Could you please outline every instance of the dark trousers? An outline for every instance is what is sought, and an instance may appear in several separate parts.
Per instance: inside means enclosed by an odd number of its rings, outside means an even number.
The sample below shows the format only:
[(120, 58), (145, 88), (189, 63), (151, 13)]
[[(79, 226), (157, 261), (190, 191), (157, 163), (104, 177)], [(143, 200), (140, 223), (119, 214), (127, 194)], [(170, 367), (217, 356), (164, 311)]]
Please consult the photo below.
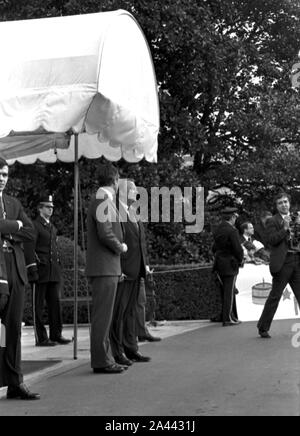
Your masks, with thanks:
[(138, 346), (136, 330), (137, 302), (140, 282), (140, 278), (131, 281), (127, 280), (119, 283), (118, 287), (116, 300), (114, 310), (111, 334), (111, 342), (113, 355), (116, 357), (127, 352), (138, 352)]
[(2, 321), (6, 329), (6, 347), (4, 350), (2, 372), (3, 386), (19, 386), (23, 381), (23, 376), (21, 370), (21, 343), (22, 321), (24, 305), (24, 299), (25, 295), (24, 284), (20, 278), (17, 268), (14, 253), (5, 253), (5, 258), (10, 296), (9, 297), (9, 301), (4, 313)]
[(144, 337), (149, 335), (150, 334), (147, 328), (146, 323), (146, 304), (147, 300), (146, 293), (146, 288), (144, 279), (141, 279), (139, 287), (139, 289), (137, 301), (137, 305), (136, 328), (136, 335), (139, 337)]
[(91, 277), (92, 299), (91, 334), (91, 367), (95, 369), (109, 366), (115, 363), (112, 353), (110, 339), (110, 333), (114, 306), (118, 283), (118, 276), (105, 276), (101, 277)]
[(257, 326), (259, 330), (264, 331), (268, 331), (270, 327), (277, 309), (284, 290), (287, 284), (289, 283), (300, 306), (300, 254), (287, 253), (285, 261), (281, 270), (273, 275), (272, 288), (268, 298), (266, 302), (261, 316), (258, 322)]
[(235, 286), (237, 275), (233, 276), (220, 276), (222, 283), (223, 300), (222, 303), (223, 304), (222, 309), (222, 322), (229, 322), (232, 320), (232, 316), (236, 316), (237, 312), (235, 296)]
[(36, 342), (42, 342), (48, 340), (47, 331), (45, 327), (43, 318), (45, 301), (47, 305), (49, 324), (49, 336), (52, 341), (54, 341), (60, 338), (62, 333), (62, 318), (60, 300), (60, 282), (48, 282), (44, 283), (38, 283), (33, 287), (34, 323), (36, 339)]

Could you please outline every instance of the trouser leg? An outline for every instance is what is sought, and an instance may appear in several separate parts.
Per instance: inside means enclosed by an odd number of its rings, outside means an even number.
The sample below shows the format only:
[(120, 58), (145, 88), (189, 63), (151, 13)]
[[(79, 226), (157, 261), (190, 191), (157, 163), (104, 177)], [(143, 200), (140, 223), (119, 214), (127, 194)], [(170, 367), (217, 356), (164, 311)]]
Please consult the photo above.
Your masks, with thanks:
[(261, 316), (258, 322), (257, 326), (259, 330), (264, 331), (269, 331), (272, 322), (280, 301), (283, 292), (291, 277), (293, 273), (293, 259), (288, 259), (284, 264), (280, 271), (274, 274), (272, 282), (272, 288), (268, 298), (266, 302)]
[(146, 292), (145, 283), (144, 279), (141, 279), (138, 292), (137, 303), (136, 310), (137, 308), (136, 325), (136, 335), (139, 337), (145, 337), (149, 335), (149, 332), (146, 326)]
[(35, 325), (34, 325), (37, 341), (39, 343), (43, 342), (48, 340), (48, 336), (47, 331), (44, 324), (44, 314), (45, 298), (47, 290), (47, 283), (37, 283), (35, 293), (35, 320), (34, 318)]
[(114, 357), (121, 356), (124, 352), (123, 344), (124, 328), (124, 315), (130, 298), (131, 286), (131, 282), (127, 281), (120, 282), (118, 285), (113, 315), (111, 330), (110, 334), (111, 346), (112, 352)]
[(130, 298), (124, 317), (124, 333), (123, 342), (125, 353), (129, 351), (130, 352), (138, 352), (138, 344), (136, 330), (136, 323), (137, 309), (136, 311), (140, 279), (136, 279), (138, 280), (131, 281), (131, 287)]
[(236, 278), (236, 276), (224, 276), (222, 277), (223, 297), (223, 301), (222, 318), (223, 322), (229, 322), (232, 320), (231, 318), (233, 303), (233, 297)]
[(5, 257), (8, 280), (10, 294), (9, 301), (2, 320), (6, 330), (6, 347), (4, 352), (3, 367), (3, 375), (4, 385), (13, 386), (19, 386), (23, 381), (23, 376), (21, 370), (21, 344), (22, 322), (25, 294), (24, 285), (18, 274), (15, 258), (13, 253), (5, 253)]
[(92, 368), (103, 368), (115, 363), (112, 353), (110, 342), (110, 334), (115, 298), (117, 290), (118, 280), (118, 276), (113, 276), (109, 277), (94, 277), (91, 279), (92, 295), (92, 306), (93, 304), (91, 322), (91, 364)]
[(49, 335), (51, 340), (54, 341), (58, 340), (62, 335), (62, 317), (60, 301), (60, 282), (49, 282), (47, 285), (46, 300), (48, 309), (49, 325)]

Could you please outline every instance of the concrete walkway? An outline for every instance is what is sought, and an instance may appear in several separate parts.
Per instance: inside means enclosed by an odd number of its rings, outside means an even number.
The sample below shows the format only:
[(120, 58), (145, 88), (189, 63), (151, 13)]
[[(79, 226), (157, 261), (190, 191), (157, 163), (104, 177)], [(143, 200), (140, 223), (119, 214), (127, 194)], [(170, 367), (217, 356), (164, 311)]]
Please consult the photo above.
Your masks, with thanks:
[[(96, 375), (91, 372), (89, 358), (87, 329), (80, 329), (79, 352), (79, 361), (72, 362), (72, 346), (53, 348), (48, 358), (63, 359), (60, 368), (56, 367), (49, 368), (37, 374), (28, 375), (27, 381), (31, 386), (32, 390), (41, 393), (42, 401), (32, 402), (0, 400), (0, 416), (23, 416), (105, 416), (109, 417), (126, 416), (299, 416), (300, 406), (299, 396), (300, 373), (300, 329), (299, 320), (275, 320), (272, 326), (272, 340), (264, 340), (257, 337), (255, 322), (246, 322), (238, 326), (224, 328), (220, 325), (207, 322), (190, 322), (167, 323), (151, 332), (165, 338), (161, 342), (140, 344), (142, 353), (153, 357), (150, 363), (136, 363), (125, 372), (117, 375), (103, 374)], [(40, 352), (25, 344), (24, 353), (31, 359), (41, 357)]]
[[(77, 333), (78, 337), (76, 354), (77, 360), (74, 360), (74, 343), (65, 346), (47, 347), (35, 347), (35, 341), (34, 332), (32, 327), (24, 327), (22, 333), (22, 362), (29, 365), (24, 365), (27, 369), (32, 365), (32, 369), (29, 374), (25, 374), (24, 381), (27, 385), (31, 385), (54, 375), (58, 375), (64, 372), (78, 367), (89, 362), (90, 356), (90, 331), (88, 325), (79, 325)], [(207, 326), (209, 321), (166, 321), (159, 322), (157, 327), (149, 326), (149, 330), (154, 336), (158, 336), (164, 339), (171, 336), (181, 334), (189, 331)], [(74, 330), (73, 326), (65, 326), (63, 332), (64, 337), (72, 339), (74, 334)], [(0, 388), (0, 399), (6, 397), (6, 388)], [(142, 346), (146, 343), (140, 342), (139, 346)], [(35, 370), (36, 366), (40, 366), (39, 370)]]

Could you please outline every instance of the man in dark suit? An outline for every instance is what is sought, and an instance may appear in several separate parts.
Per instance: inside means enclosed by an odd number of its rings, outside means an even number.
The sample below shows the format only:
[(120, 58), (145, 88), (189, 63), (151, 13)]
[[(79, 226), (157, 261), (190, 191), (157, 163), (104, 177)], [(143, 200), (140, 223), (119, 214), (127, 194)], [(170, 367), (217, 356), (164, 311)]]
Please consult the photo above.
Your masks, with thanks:
[(125, 242), (128, 247), (128, 251), (121, 256), (121, 264), (124, 280), (119, 283), (114, 311), (111, 335), (111, 341), (113, 353), (117, 362), (126, 365), (131, 365), (132, 361), (143, 362), (149, 361), (150, 357), (141, 355), (138, 350), (137, 334), (136, 329), (137, 305), (138, 296), (140, 289), (140, 283), (141, 277), (146, 277), (147, 259), (147, 253), (145, 235), (143, 224), (136, 219), (133, 209), (130, 207), (136, 199), (137, 189), (133, 180), (125, 179), (119, 180), (119, 208), (120, 216), (123, 222)]
[(270, 257), (270, 271), (273, 277), (272, 284), (272, 288), (259, 321), (257, 325), (260, 337), (269, 339), (271, 337), (268, 332), (275, 314), (283, 292), (287, 284), (291, 286), (299, 305), (300, 303), (300, 248), (298, 244), (295, 244), (293, 231), (292, 220), (290, 213), (290, 198), (288, 194), (281, 192), (275, 198), (275, 204), (277, 212), (274, 216), (267, 221), (267, 239), (271, 250)]
[(1, 364), (1, 377), (3, 386), (8, 386), (7, 393), (7, 399), (37, 400), (41, 396), (30, 392), (23, 382), (23, 376), (21, 370), (21, 334), (23, 310), (24, 306), (25, 286), (27, 282), (27, 274), (23, 250), (23, 242), (34, 240), (34, 231), (32, 223), (25, 213), (19, 201), (16, 199), (3, 193), (8, 180), (8, 175), (9, 169), (6, 161), (0, 158), (0, 220), (6, 220), (15, 227), (7, 233), (1, 233), (2, 247), (5, 258), (5, 266), (7, 275), (9, 298), (1, 296), (1, 300), (7, 300), (5, 305), (1, 303), (1, 312), (2, 323), (5, 327), (6, 333), (6, 346)]
[[(36, 341), (36, 346), (54, 346), (58, 344), (63, 345), (69, 344), (71, 341), (62, 336), (62, 319), (60, 301), (60, 291), (62, 280), (62, 276), (57, 244), (57, 231), (55, 227), (51, 222), (54, 205), (52, 196), (46, 195), (41, 198), (38, 207), (39, 215), (33, 223), (35, 230), (35, 240), (31, 243), (24, 244), (25, 257), (27, 265), (29, 283), (32, 283), (33, 293), (33, 303), (34, 325)], [(45, 300), (47, 304), (49, 323), (49, 338), (44, 323), (43, 317)]]
[(115, 202), (115, 197), (118, 187), (118, 170), (112, 165), (103, 165), (100, 170), (99, 185), (101, 186), (94, 197), (91, 200), (87, 216), (87, 247), (86, 274), (89, 278), (91, 283), (92, 293), (91, 348), (91, 363), (94, 373), (123, 373), (124, 367), (116, 363), (111, 350), (110, 338), (109, 338), (116, 293), (119, 279), (121, 275), (121, 269), (120, 254), (127, 252), (127, 246), (123, 241), (123, 232)]
[(243, 250), (240, 241), (238, 231), (234, 226), (237, 216), (238, 216), (236, 208), (228, 207), (221, 211), (223, 220), (221, 224), (217, 228), (214, 233), (214, 238), (213, 251), (215, 254), (214, 270), (218, 273), (222, 287), (223, 298), (222, 316), (223, 326), (229, 326), (236, 325), (240, 323), (235, 316), (236, 311), (235, 302), (235, 284), (239, 268), (242, 264), (243, 260)]

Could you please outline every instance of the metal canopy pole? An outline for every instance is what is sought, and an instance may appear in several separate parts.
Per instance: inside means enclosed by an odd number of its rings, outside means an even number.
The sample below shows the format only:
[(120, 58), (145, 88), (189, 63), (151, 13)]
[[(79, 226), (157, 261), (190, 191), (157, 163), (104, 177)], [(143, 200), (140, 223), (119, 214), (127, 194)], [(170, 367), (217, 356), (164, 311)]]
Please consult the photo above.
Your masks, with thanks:
[(78, 196), (79, 188), (79, 174), (78, 151), (78, 133), (75, 133), (74, 150), (74, 360), (77, 360), (78, 328), (78, 202), (79, 194)]

